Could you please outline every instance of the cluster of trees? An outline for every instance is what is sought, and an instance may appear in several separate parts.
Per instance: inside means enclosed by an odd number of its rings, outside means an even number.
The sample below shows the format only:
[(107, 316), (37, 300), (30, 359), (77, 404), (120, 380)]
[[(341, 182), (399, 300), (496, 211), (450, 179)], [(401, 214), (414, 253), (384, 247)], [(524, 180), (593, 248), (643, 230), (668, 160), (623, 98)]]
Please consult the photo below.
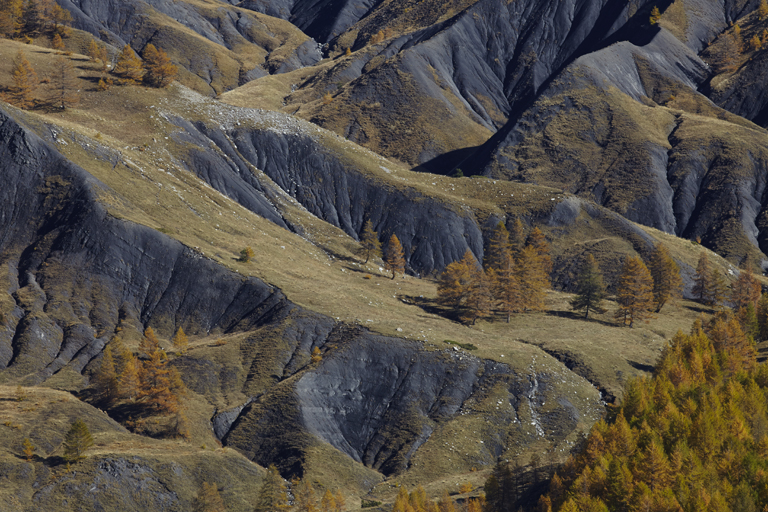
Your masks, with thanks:
[[(757, 23), (753, 25), (753, 30), (750, 30), (751, 38), (749, 35), (743, 36), (741, 27), (737, 22), (727, 31), (722, 34), (716, 44), (713, 63), (719, 72), (734, 72), (741, 61), (742, 54), (746, 52), (760, 50), (768, 41), (768, 29), (761, 30)], [(768, 15), (768, 0), (761, 0), (757, 10), (757, 16), (760, 20), (764, 20)]]
[(517, 219), (513, 224), (512, 233), (501, 222), (495, 227), (490, 236), (483, 269), (478, 263), (471, 251), (467, 250), (462, 259), (449, 264), (439, 278), (438, 287), (438, 301), (449, 308), (462, 322), (474, 324), (478, 318), (490, 317), (495, 310), (503, 313), (508, 321), (514, 312), (543, 310), (545, 291), (549, 287), (552, 265), (548, 244), (542, 232), (535, 227), (525, 239), (522, 223)]
[[(173, 434), (185, 437), (189, 435), (182, 399), (186, 394), (186, 388), (177, 369), (169, 365), (169, 360), (152, 328), (148, 326), (139, 345), (139, 355), (135, 354), (126, 348), (117, 336), (105, 347), (101, 364), (92, 381), (98, 402), (107, 409), (128, 403), (140, 418), (131, 420), (128, 426), (136, 430), (141, 430), (145, 418), (152, 416), (166, 416), (174, 418), (169, 430)], [(181, 354), (187, 350), (187, 337), (180, 327), (173, 340), (174, 345)]]
[[(446, 491), (438, 501), (429, 500), (423, 487), (419, 486), (409, 493), (406, 488), (401, 486), (395, 501), (392, 512), (482, 512), (484, 503), (483, 498), (471, 498), (466, 500), (460, 505), (454, 502), (450, 497)], [(473, 491), (471, 485), (466, 484), (459, 490), (462, 494)]]
[[(139, 83), (152, 87), (163, 88), (171, 84), (178, 74), (178, 67), (172, 63), (164, 50), (156, 48), (153, 44), (149, 43), (145, 47), (142, 53), (143, 61), (128, 44), (123, 47), (112, 70), (112, 74), (118, 78), (119, 83), (126, 85), (135, 85)], [(99, 64), (103, 75), (98, 84), (98, 90), (105, 90), (113, 85), (114, 81), (107, 73), (111, 63), (109, 53), (105, 45), (92, 39), (86, 53), (91, 60)]]
[[(314, 488), (309, 480), (294, 478), (291, 482), (294, 509), (298, 512), (344, 512), (346, 508), (346, 499), (339, 489), (334, 494), (328, 488), (318, 502)], [(291, 509), (287, 486), (275, 466), (271, 465), (267, 470), (264, 481), (257, 495), (257, 504), (254, 512), (279, 512)]]
[[(616, 301), (618, 307), (614, 315), (616, 319), (631, 326), (637, 321), (647, 318), (653, 312), (660, 312), (663, 306), (672, 298), (680, 295), (683, 284), (678, 265), (671, 256), (667, 247), (662, 244), (657, 244), (651, 254), (648, 265), (639, 257), (630, 256), (626, 258), (617, 284)], [(603, 305), (606, 293), (602, 274), (594, 257), (590, 254), (586, 258), (577, 282), (577, 292), (570, 304), (575, 311), (583, 311), (586, 319), (590, 311), (603, 314), (606, 310)]]
[(689, 334), (679, 332), (665, 349), (651, 378), (645, 377), (627, 383), (623, 404), (609, 422), (601, 421), (594, 426), (581, 453), (569, 459), (551, 480), (548, 494), (539, 501), (540, 511), (606, 511), (610, 510), (677, 511), (756, 511), (768, 508), (768, 365), (757, 365), (754, 341), (748, 333), (749, 327), (736, 312), (719, 311), (706, 325), (697, 320)]
[(401, 243), (395, 234), (391, 235), (382, 253), (381, 243), (378, 237), (378, 233), (374, 231), (371, 221), (369, 220), (365, 223), (361, 238), (361, 254), (366, 257), (364, 263), (368, 263), (369, 260), (374, 257), (383, 257), (385, 270), (392, 272), (392, 279), (394, 280), (397, 273), (404, 274), (406, 264), (403, 247)]
[(57, 38), (60, 45), (61, 38), (70, 35), (68, 26), (72, 19), (70, 12), (60, 6), (53, 0), (0, 0), (0, 36), (7, 38), (22, 39), (28, 42), (33, 38), (43, 35), (53, 39), (55, 48)]
[[(12, 75), (13, 85), (2, 93), (2, 99), (23, 109), (27, 109), (37, 106), (61, 110), (75, 105), (80, 101), (77, 92), (77, 78), (71, 60), (62, 54), (58, 56), (49, 70), (49, 74), (45, 80), (40, 80), (35, 70), (22, 50), (19, 50), (12, 63)], [(43, 81), (50, 84), (46, 89), (46, 93), (41, 96), (36, 93)]]

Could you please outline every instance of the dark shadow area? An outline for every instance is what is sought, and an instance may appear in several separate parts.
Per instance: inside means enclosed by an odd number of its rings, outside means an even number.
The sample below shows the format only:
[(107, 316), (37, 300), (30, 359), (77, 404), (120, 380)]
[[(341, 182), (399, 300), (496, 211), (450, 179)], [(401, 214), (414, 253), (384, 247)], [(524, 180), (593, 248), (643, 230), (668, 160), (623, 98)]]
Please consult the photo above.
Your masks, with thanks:
[(460, 149), (447, 152), (415, 167), (412, 170), (416, 172), (423, 172), (441, 175), (454, 175), (459, 164), (468, 158), (482, 146), (474, 146)]
[(654, 369), (653, 365), (644, 364), (629, 360), (627, 360), (627, 363), (631, 366), (636, 369), (644, 372), (653, 373)]
[(585, 322), (594, 323), (610, 327), (621, 327), (621, 325), (616, 323), (598, 319), (593, 317), (584, 318), (584, 315), (581, 313), (565, 311), (546, 311), (546, 315), (562, 318), (566, 318)]

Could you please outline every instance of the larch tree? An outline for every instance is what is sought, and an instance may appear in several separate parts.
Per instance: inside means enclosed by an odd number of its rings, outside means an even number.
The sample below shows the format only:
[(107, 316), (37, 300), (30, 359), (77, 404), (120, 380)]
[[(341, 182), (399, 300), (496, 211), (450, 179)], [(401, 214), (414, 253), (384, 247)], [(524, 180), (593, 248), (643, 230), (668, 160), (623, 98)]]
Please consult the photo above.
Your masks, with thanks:
[(134, 399), (138, 395), (140, 386), (139, 365), (138, 359), (134, 354), (130, 354), (125, 360), (123, 368), (119, 376), (118, 382), (119, 394), (121, 398)]
[(64, 459), (70, 462), (74, 462), (84, 457), (85, 451), (94, 445), (93, 438), (87, 426), (82, 420), (78, 419), (71, 426), (65, 437), (64, 444)]
[(549, 276), (552, 271), (552, 263), (549, 245), (542, 231), (536, 226), (529, 234), (526, 241), (526, 246), (532, 246), (536, 251), (539, 257), (539, 260), (543, 270), (547, 276), (547, 280), (549, 280)]
[(185, 333), (182, 327), (179, 327), (172, 341), (174, 348), (182, 355), (186, 354), (188, 347), (188, 338)]
[(63, 40), (59, 34), (55, 34), (51, 42), (51, 46), (53, 49), (61, 51), (66, 50)]
[(642, 260), (638, 257), (628, 256), (625, 262), (619, 280), (616, 299), (619, 307), (615, 313), (615, 318), (621, 320), (624, 325), (628, 323), (631, 328), (635, 321), (647, 319), (653, 307), (653, 280), (649, 270)]
[(694, 277), (693, 295), (701, 302), (707, 305), (712, 306), (720, 304), (724, 298), (726, 291), (726, 284), (722, 275), (712, 268), (706, 252), (702, 252), (697, 263), (696, 275)]
[(768, 0), (761, 0), (758, 9), (758, 13), (760, 20), (764, 20), (768, 15)]
[(144, 76), (144, 82), (153, 87), (164, 88), (171, 84), (178, 74), (178, 68), (172, 63), (164, 50), (158, 49), (150, 43), (146, 45), (143, 53), (144, 65), (146, 72)]
[(218, 487), (215, 483), (203, 482), (201, 488), (196, 497), (194, 508), (194, 512), (226, 512), (226, 508), (219, 492)]
[(659, 242), (655, 247), (650, 257), (649, 266), (654, 285), (653, 290), (654, 301), (656, 305), (656, 313), (660, 312), (665, 303), (672, 298), (681, 296), (683, 283), (679, 267), (672, 257), (667, 247)]
[(576, 294), (570, 303), (573, 310), (578, 311), (584, 311), (584, 319), (588, 318), (589, 312), (603, 313), (607, 310), (603, 307), (603, 301), (607, 295), (603, 281), (603, 277), (598, 264), (593, 255), (589, 253), (582, 267), (578, 280)]
[(339, 488), (335, 494), (334, 498), (335, 504), (335, 512), (344, 512), (346, 509), (346, 500), (343, 494)]
[(505, 257), (507, 254), (511, 254), (509, 233), (503, 222), (499, 222), (494, 228), (489, 238), (485, 257), (483, 263), (483, 267), (487, 270), (492, 269), (497, 270), (502, 268), (506, 264)]
[(406, 262), (404, 256), (403, 248), (397, 236), (393, 234), (390, 238), (388, 243), (384, 251), (384, 257), (385, 269), (392, 272), (392, 279), (394, 280), (398, 272), (404, 274)]
[(69, 35), (69, 30), (68, 25), (72, 22), (72, 17), (70, 11), (61, 7), (57, 4), (55, 4), (51, 7), (49, 18), (50, 20), (52, 33), (61, 37)]
[(292, 484), (295, 500), (296, 512), (318, 512), (316, 496), (312, 485), (308, 478), (300, 479), (292, 479)]
[(506, 314), (506, 322), (509, 323), (512, 313), (521, 311), (523, 302), (517, 270), (511, 252), (507, 249), (502, 255), (502, 259), (498, 269), (489, 269), (487, 273), (491, 288), (493, 297), (496, 301), (500, 310)]
[(133, 50), (129, 45), (125, 45), (118, 57), (113, 73), (120, 78), (122, 83), (131, 85), (140, 82), (145, 74), (145, 70), (142, 62)]
[(515, 217), (511, 224), (511, 230), (509, 233), (509, 240), (510, 248), (513, 257), (518, 260), (525, 246), (525, 229), (521, 220), (517, 217)]
[(108, 344), (103, 351), (101, 364), (93, 379), (97, 394), (99, 397), (99, 401), (103, 403), (108, 408), (120, 397), (119, 381), (115, 366), (111, 344)]
[(490, 315), (490, 305), (491, 297), (488, 279), (480, 266), (471, 251), (467, 250), (461, 260), (449, 264), (439, 278), (438, 287), (438, 301), (451, 308), (461, 322), (474, 324), (478, 318)]
[(151, 327), (147, 327), (144, 332), (144, 335), (142, 339), (139, 344), (139, 351), (148, 357), (152, 357), (150, 355), (160, 349), (160, 343), (154, 331)]
[(330, 489), (326, 489), (326, 490), (320, 501), (320, 512), (335, 512), (336, 508), (335, 496), (331, 493)]
[(49, 104), (55, 109), (64, 110), (78, 104), (80, 99), (77, 93), (77, 78), (75, 74), (74, 67), (70, 59), (64, 56), (58, 56), (54, 62), (51, 71), (51, 84)]
[(715, 64), (717, 71), (721, 73), (726, 72), (731, 73), (737, 70), (741, 54), (741, 50), (738, 38), (733, 32), (727, 32), (722, 35), (720, 40), (716, 47)]
[(14, 85), (10, 89), (7, 99), (11, 103), (22, 109), (28, 109), (35, 105), (34, 93), (38, 86), (38, 78), (33, 67), (27, 59), (23, 51), (19, 50), (12, 62), (12, 77)]
[(255, 512), (280, 512), (289, 509), (289, 504), (286, 485), (283, 479), (274, 465), (269, 465), (264, 479), (257, 495), (256, 502)]
[(747, 308), (750, 304), (754, 308), (756, 308), (761, 295), (761, 286), (747, 265), (740, 269), (739, 276), (732, 286), (731, 293), (731, 301), (734, 305), (734, 310), (738, 311)]
[(25, 459), (29, 462), (34, 458), (35, 448), (29, 438), (24, 438), (22, 445), (22, 448)]
[(544, 309), (545, 290), (550, 287), (549, 275), (545, 270), (546, 266), (546, 262), (542, 262), (538, 251), (532, 245), (528, 245), (523, 250), (517, 264), (517, 275), (520, 288), (520, 295), (522, 299), (522, 308), (531, 311), (540, 311)]
[(367, 220), (364, 226), (360, 239), (361, 251), (365, 258), (364, 264), (367, 264), (370, 259), (382, 256), (381, 249), (381, 243), (379, 240), (377, 232), (373, 230), (373, 226), (370, 220)]

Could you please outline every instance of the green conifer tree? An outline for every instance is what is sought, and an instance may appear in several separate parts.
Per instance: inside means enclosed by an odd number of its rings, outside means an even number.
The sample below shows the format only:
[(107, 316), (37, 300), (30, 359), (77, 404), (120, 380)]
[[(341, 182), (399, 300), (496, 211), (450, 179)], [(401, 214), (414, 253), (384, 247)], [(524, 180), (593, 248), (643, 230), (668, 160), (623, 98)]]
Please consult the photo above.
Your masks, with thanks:
[(587, 318), (590, 310), (597, 313), (603, 313), (607, 310), (603, 307), (603, 301), (606, 295), (605, 287), (603, 281), (603, 277), (596, 260), (592, 254), (589, 254), (584, 263), (578, 279), (576, 295), (570, 303), (572, 308), (576, 311), (584, 311), (585, 319)]
[(64, 459), (70, 462), (75, 462), (83, 457), (86, 450), (93, 446), (94, 442), (90, 432), (87, 426), (82, 420), (78, 419), (71, 426), (65, 437), (64, 446)]

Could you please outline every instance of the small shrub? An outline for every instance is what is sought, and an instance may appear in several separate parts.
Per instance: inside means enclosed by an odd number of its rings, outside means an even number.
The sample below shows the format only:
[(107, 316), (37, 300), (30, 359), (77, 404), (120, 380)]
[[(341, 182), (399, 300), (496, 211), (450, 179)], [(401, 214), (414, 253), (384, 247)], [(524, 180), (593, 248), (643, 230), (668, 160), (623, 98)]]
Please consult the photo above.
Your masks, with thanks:
[(333, 98), (330, 92), (326, 92), (323, 97), (323, 101), (322, 99), (324, 105), (327, 105), (333, 102)]
[(345, 55), (348, 56), (352, 55), (350, 54), (352, 53), (350, 48), (348, 46), (345, 51)]
[(371, 508), (376, 507), (382, 504), (382, 502), (373, 500), (367, 500), (363, 499), (362, 501), (361, 499), (361, 508)]
[(318, 363), (323, 360), (322, 359), (322, 355), (320, 350), (319, 347), (315, 347), (312, 352), (311, 357), (312, 364), (313, 363)]
[(240, 256), (237, 260), (241, 262), (247, 263), (253, 258), (255, 254), (253, 250), (250, 246), (248, 246), (240, 251)]
[(453, 177), (458, 178), (463, 177), (464, 175), (463, 171), (459, 168), (457, 168), (453, 175)]
[(446, 340), (443, 341), (448, 344), (458, 346), (468, 351), (477, 350), (476, 346), (470, 343), (463, 343), (451, 340)]
[(215, 341), (214, 346), (223, 346), (227, 344), (227, 341), (221, 338), (220, 338)]

